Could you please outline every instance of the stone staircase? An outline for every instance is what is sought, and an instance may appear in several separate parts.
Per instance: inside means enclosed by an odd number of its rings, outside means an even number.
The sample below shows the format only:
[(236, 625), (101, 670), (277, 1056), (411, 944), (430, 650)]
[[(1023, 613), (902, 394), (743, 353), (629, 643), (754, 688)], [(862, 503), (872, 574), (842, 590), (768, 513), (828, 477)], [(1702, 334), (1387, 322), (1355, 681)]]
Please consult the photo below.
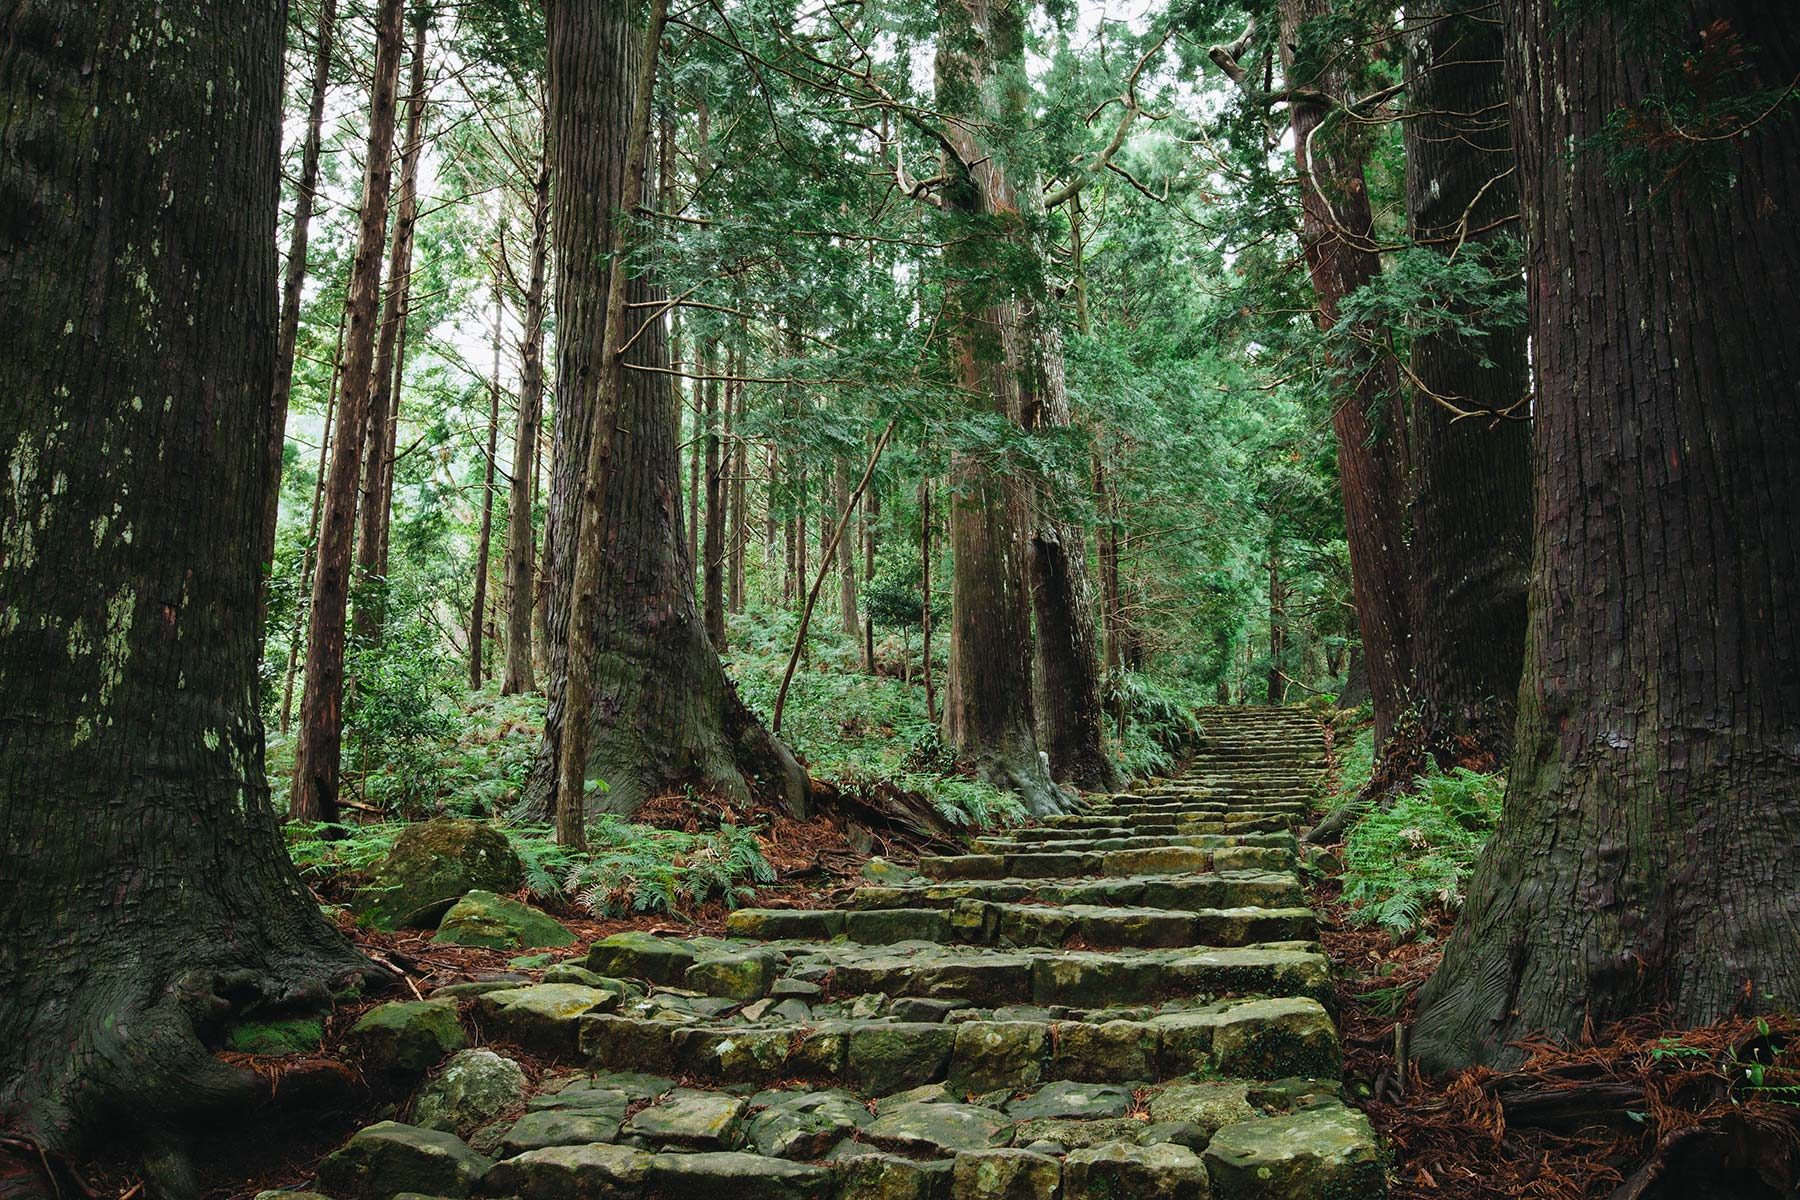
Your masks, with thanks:
[[(916, 878), (859, 888), (842, 909), (740, 909), (720, 939), (621, 934), (593, 944), (583, 966), (552, 967), (540, 985), (461, 985), (482, 1035), (558, 1065), (523, 1108), (459, 1137), (393, 1122), (365, 1129), (320, 1170), (323, 1191), (343, 1199), (404, 1191), (549, 1199), (722, 1197), (763, 1200), (1362, 1200), (1386, 1195), (1381, 1154), (1366, 1117), (1341, 1102), (1330, 971), (1297, 875), (1293, 828), (1316, 788), (1324, 754), (1318, 725), (1298, 710), (1223, 708), (1204, 712), (1205, 741), (1185, 774), (1091, 802), (1083, 812), (975, 841), (967, 854), (922, 859)], [(377, 1165), (430, 1160), (437, 1173), (421, 1177)]]

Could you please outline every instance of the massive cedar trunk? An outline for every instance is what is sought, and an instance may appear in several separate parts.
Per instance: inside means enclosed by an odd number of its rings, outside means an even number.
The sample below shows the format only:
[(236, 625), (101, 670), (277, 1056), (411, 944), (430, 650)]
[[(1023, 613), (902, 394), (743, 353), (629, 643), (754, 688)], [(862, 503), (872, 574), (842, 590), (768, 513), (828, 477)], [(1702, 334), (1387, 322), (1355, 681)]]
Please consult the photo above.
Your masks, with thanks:
[[(1385, 741), (1408, 697), (1412, 671), (1402, 449), (1396, 372), (1390, 360), (1365, 348), (1341, 349), (1333, 366), (1346, 394), (1332, 396), (1333, 421), (1356, 613), (1367, 663), (1378, 745)], [(1380, 275), (1380, 263), (1372, 237), (1373, 217), (1364, 177), (1365, 151), (1341, 114), (1321, 130), (1333, 110), (1308, 92), (1349, 100), (1349, 48), (1321, 35), (1318, 19), (1331, 13), (1331, 0), (1281, 0), (1281, 54), (1288, 88), (1305, 90), (1289, 102), (1302, 206), (1301, 240), (1315, 293), (1318, 326), (1328, 330), (1337, 323), (1342, 300)]]
[[(1556, 0), (1507, 0), (1504, 33), (1527, 241), (1535, 394), (1536, 527), (1525, 676), (1503, 820), (1481, 861), (1441, 967), (1423, 994), (1414, 1044), (1430, 1067), (1517, 1060), (1513, 1039), (1536, 1030), (1574, 1038), (1588, 1026), (1656, 1009), (1672, 1025), (1704, 1024), (1738, 1010), (1792, 1006), (1800, 986), (1800, 639), (1800, 344), (1793, 338), (1793, 297), (1800, 288), (1800, 229), (1786, 203), (1800, 192), (1800, 124), (1767, 120), (1741, 139), (1714, 143), (1733, 180), (1722, 192), (1696, 169), (1646, 180), (1609, 175), (1606, 152), (1589, 147), (1617, 110), (1680, 92), (1687, 82), (1610, 16), (1572, 18)], [(1719, 1), (1677, 6), (1680, 44), (1691, 52), (1714, 21), (1710, 39), (1741, 37), (1754, 48), (1736, 89), (1782, 89), (1800, 73), (1800, 30), (1774, 2)]]
[[(1413, 646), (1416, 699), (1427, 745), (1452, 757), (1483, 750), (1504, 762), (1510, 748), (1524, 648), (1531, 509), (1530, 437), (1525, 329), (1494, 328), (1474, 343), (1447, 333), (1415, 337), (1410, 367), (1418, 382), (1408, 441), (1413, 555)], [(1407, 6), (1409, 119), (1404, 123), (1408, 209), (1413, 238), (1438, 254), (1483, 255), (1510, 227), (1519, 202), (1506, 111), (1507, 94), (1496, 10), (1468, 11), (1462, 0), (1430, 0)], [(1514, 410), (1511, 419), (1458, 418), (1423, 388), (1469, 412)]]
[(367, 411), (363, 454), (359, 533), (356, 553), (359, 579), (364, 588), (356, 602), (355, 625), (359, 637), (379, 638), (384, 620), (388, 541), (394, 473), (393, 458), (399, 396), (398, 381), (410, 291), (414, 238), (418, 214), (417, 185), (425, 103), (425, 46), (431, 17), (430, 4), (422, 3), (414, 9), (406, 127), (386, 291), (374, 362), (374, 385)]
[[(803, 814), (809, 795), (805, 773), (738, 698), (706, 636), (696, 608), (679, 498), (678, 437), (661, 317), (651, 316), (663, 293), (647, 279), (633, 278), (624, 289), (630, 308), (616, 426), (605, 486), (602, 571), (595, 593), (579, 599), (595, 607), (588, 773), (608, 783), (600, 807), (629, 813), (650, 796), (689, 784), (738, 799), (761, 798)], [(602, 357), (612, 223), (621, 198), (641, 39), (626, 7), (557, 4), (550, 7), (549, 54), (554, 191), (552, 203), (558, 337), (556, 451), (544, 556), (550, 582), (547, 731), (521, 808), (538, 819), (556, 811), (556, 780), (568, 659), (573, 551)]]
[(0, 191), (9, 200), (0, 231), (0, 397), (0, 717), (0, 863), (9, 913), (0, 947), (0, 1119), (10, 1135), (80, 1159), (97, 1152), (142, 1154), (151, 1196), (196, 1195), (184, 1138), (255, 1107), (269, 1092), (267, 1081), (214, 1057), (221, 1025), (248, 1006), (323, 1006), (332, 986), (369, 967), (323, 918), (289, 862), (267, 792), (258, 678), (260, 562), (279, 294), (269, 236), (276, 223), (284, 5), (65, 2), (11, 6), (0, 19)]
[(335, 821), (338, 815), (345, 633), (359, 477), (374, 374), (376, 327), (395, 125), (397, 80), (402, 49), (403, 0), (382, 0), (376, 14), (377, 49), (370, 103), (370, 126), (357, 245), (346, 296), (347, 326), (340, 375), (340, 394), (309, 614), (308, 649), (290, 808), (293, 819)]
[[(977, 453), (959, 449), (952, 454), (950, 528), (954, 564), (950, 672), (944, 718), (946, 740), (994, 785), (1014, 791), (1034, 815), (1067, 811), (1073, 798), (1054, 783), (1038, 745), (1033, 687), (1029, 521), (1024, 480)], [(970, 403), (1016, 421), (1023, 415), (1022, 376), (1028, 354), (1019, 303), (993, 273), (995, 246), (1011, 240), (1018, 222), (1018, 198), (1002, 167), (976, 135), (992, 124), (997, 75), (1023, 58), (1023, 12), (1014, 0), (940, 0), (936, 72), (937, 107), (965, 119), (946, 123), (944, 208), (962, 228), (945, 249), (946, 317), (952, 330), (952, 372)]]
[(503, 695), (536, 690), (532, 661), (532, 615), (534, 604), (534, 490), (543, 394), (543, 370), (545, 291), (549, 230), (549, 154), (547, 140), (533, 189), (530, 263), (525, 302), (520, 400), (509, 489), (506, 559), (507, 587), (506, 665), (502, 683)]
[(275, 373), (271, 404), (272, 418), (265, 453), (265, 470), (268, 481), (261, 531), (261, 560), (266, 573), (272, 565), (278, 520), (283, 451), (297, 345), (301, 299), (307, 270), (307, 253), (319, 171), (324, 107), (330, 79), (338, 0), (321, 0), (300, 173), (296, 182), (296, 202), (287, 254), (278, 330)]

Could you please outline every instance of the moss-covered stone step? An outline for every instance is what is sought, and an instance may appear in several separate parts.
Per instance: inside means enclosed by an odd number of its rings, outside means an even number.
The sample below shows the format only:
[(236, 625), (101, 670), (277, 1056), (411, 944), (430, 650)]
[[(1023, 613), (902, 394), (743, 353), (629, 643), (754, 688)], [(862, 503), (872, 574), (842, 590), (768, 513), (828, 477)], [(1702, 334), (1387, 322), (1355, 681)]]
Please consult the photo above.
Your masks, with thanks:
[(1304, 894), (1296, 874), (1278, 871), (1228, 871), (1186, 875), (1151, 875), (1112, 879), (1076, 880), (975, 880), (922, 885), (862, 887), (851, 896), (850, 907), (856, 909), (949, 907), (959, 900), (985, 900), (1007, 903), (1090, 904), (1187, 910), (1255, 906), (1277, 908), (1304, 904)]
[(1318, 933), (1311, 909), (1303, 907), (1271, 909), (1253, 906), (1180, 910), (1153, 907), (1080, 904), (1057, 905), (999, 902), (971, 898), (954, 901), (946, 907), (891, 907), (849, 910), (745, 909), (729, 914), (727, 933), (746, 939), (843, 939), (864, 944), (890, 944), (913, 941), (1018, 947), (1171, 948), (1199, 945), (1225, 947), (1271, 942), (1313, 940)]
[(1226, 837), (1230, 844), (1174, 845), (1160, 844), (1141, 849), (1096, 851), (1016, 852), (923, 857), (918, 862), (919, 873), (929, 880), (1073, 879), (1094, 876), (1125, 877), (1156, 873), (1180, 873), (1235, 870), (1294, 870), (1296, 853), (1291, 844), (1259, 844), (1249, 838), (1263, 838), (1272, 835), (1249, 835), (1244, 838)]
[(1037, 853), (1073, 855), (1082, 853), (1178, 847), (1213, 849), (1220, 848), (1219, 837), (1238, 835), (1238, 844), (1287, 849), (1293, 845), (1289, 819), (1285, 817), (1254, 817), (1218, 829), (1195, 833), (1158, 833), (1109, 838), (1080, 839), (1057, 843), (1031, 843), (1000, 836), (977, 838), (970, 843), (971, 853), (980, 854)]
[[(1142, 1021), (970, 1020), (952, 1023), (845, 1021), (750, 1027), (601, 1014), (581, 1018), (578, 1056), (592, 1068), (646, 1071), (721, 1084), (757, 1084), (794, 1079), (836, 1084), (877, 1096), (942, 1082), (956, 1095), (1018, 1090), (1057, 1080), (1096, 1083), (1152, 1083), (1206, 1072), (1267, 1079), (1298, 1075), (1329, 1078), (1339, 1071), (1339, 1049), (1331, 1017), (1315, 999), (1289, 997), (1230, 1001), (1161, 1014)], [(711, 1149), (699, 1129), (689, 1142)]]
[(1009, 831), (1005, 838), (1018, 843), (1033, 843), (1056, 849), (1060, 843), (1142, 836), (1161, 836), (1208, 831), (1194, 829), (1189, 826), (1249, 815), (1291, 820), (1303, 814), (1305, 806), (1299, 803), (1273, 805), (1259, 805), (1251, 809), (1181, 809), (1142, 820), (1131, 815), (1090, 818), (1095, 824), (1026, 828)]

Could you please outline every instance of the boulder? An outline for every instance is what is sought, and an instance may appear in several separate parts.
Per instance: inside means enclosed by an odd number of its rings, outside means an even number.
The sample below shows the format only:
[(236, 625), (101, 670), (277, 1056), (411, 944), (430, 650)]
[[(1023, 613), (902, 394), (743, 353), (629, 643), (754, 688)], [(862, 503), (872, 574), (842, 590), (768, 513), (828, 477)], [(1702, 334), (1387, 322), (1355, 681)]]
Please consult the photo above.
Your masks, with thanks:
[(1155, 1062), (1157, 1043), (1156, 1031), (1146, 1024), (1116, 1018), (1099, 1023), (1061, 1022), (1053, 1024), (1051, 1060), (1047, 1071), (1053, 1077), (1119, 1083), (1152, 1079), (1156, 1076)]
[(1219, 1129), (1203, 1154), (1216, 1200), (1336, 1200), (1353, 1196), (1357, 1200), (1379, 1200), (1387, 1194), (1382, 1154), (1371, 1124), (1363, 1114), (1335, 1102), (1283, 1116), (1241, 1122)]
[(721, 997), (740, 1002), (756, 1001), (767, 995), (781, 961), (780, 956), (768, 951), (751, 951), (736, 953), (727, 952), (708, 954), (698, 958), (683, 974), (684, 987), (711, 997)]
[(453, 1000), (387, 1002), (368, 1011), (352, 1027), (347, 1040), (360, 1051), (366, 1070), (387, 1075), (418, 1075), (430, 1069), (448, 1055), (469, 1045)]
[(432, 928), (457, 900), (473, 889), (502, 893), (518, 889), (522, 876), (522, 863), (503, 833), (488, 824), (471, 820), (437, 819), (409, 825), (400, 835), (369, 885), (359, 890), (352, 902), (355, 910), (381, 928)]
[(952, 1192), (953, 1200), (1057, 1200), (1061, 1183), (1061, 1166), (1055, 1158), (1021, 1149), (989, 1149), (959, 1154), (954, 1162)]
[(437, 943), (493, 949), (510, 949), (524, 947), (560, 947), (570, 945), (577, 940), (573, 934), (554, 919), (532, 907), (513, 899), (478, 889), (464, 894), (445, 914), (433, 939)]
[(1189, 1149), (1175, 1144), (1136, 1145), (1113, 1143), (1071, 1152), (1064, 1163), (1063, 1200), (1194, 1200), (1206, 1200), (1209, 1194), (1208, 1174), (1200, 1156)]
[(418, 1127), (451, 1132), (466, 1139), (478, 1129), (524, 1102), (528, 1089), (526, 1078), (518, 1063), (487, 1049), (469, 1049), (454, 1054), (440, 1072), (427, 1081), (413, 1097), (409, 1118)]
[(1034, 1143), (1055, 1145), (1059, 1153), (1121, 1141), (1135, 1142), (1144, 1126), (1142, 1122), (1129, 1118), (1116, 1118), (1092, 1120), (1041, 1118), (1022, 1122), (1014, 1129), (1013, 1145), (1030, 1148)]
[(695, 950), (683, 942), (634, 931), (611, 935), (591, 945), (587, 962), (587, 968), (602, 975), (631, 979), (641, 979), (664, 986), (680, 985), (687, 969), (699, 958)]
[(618, 1138), (626, 1107), (622, 1093), (610, 1093), (620, 1098), (616, 1108), (599, 1106), (544, 1108), (526, 1112), (502, 1136), (501, 1147), (508, 1156), (551, 1147), (611, 1142)]
[(453, 1198), (469, 1197), (491, 1164), (451, 1134), (388, 1121), (359, 1130), (344, 1146), (320, 1162), (317, 1173), (319, 1188), (339, 1200), (387, 1200), (399, 1193), (410, 1192)]
[(482, 1181), (481, 1189), (485, 1195), (515, 1197), (519, 1200), (638, 1200), (655, 1156), (645, 1151), (615, 1145), (587, 1144), (549, 1147), (526, 1152), (497, 1163)]

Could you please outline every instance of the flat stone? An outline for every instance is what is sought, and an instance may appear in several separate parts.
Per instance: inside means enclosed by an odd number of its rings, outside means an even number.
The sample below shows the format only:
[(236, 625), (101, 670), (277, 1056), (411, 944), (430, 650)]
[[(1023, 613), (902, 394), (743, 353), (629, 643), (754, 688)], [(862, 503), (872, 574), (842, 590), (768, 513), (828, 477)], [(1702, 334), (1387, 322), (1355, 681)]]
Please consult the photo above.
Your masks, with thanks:
[(767, 952), (753, 951), (744, 953), (716, 953), (698, 958), (683, 974), (684, 986), (708, 996), (725, 998), (739, 1002), (748, 1002), (760, 999), (767, 994), (774, 980), (780, 961), (778, 956)]
[(360, 1051), (366, 1068), (381, 1073), (395, 1075), (416, 1075), (428, 1070), (449, 1054), (469, 1045), (453, 1000), (389, 1002), (368, 1010), (350, 1030), (349, 1041)]
[(1045, 1023), (1022, 1021), (988, 1022), (969, 1021), (957, 1025), (948, 1081), (953, 1091), (980, 1093), (1004, 1088), (1009, 1090), (1030, 1087), (1040, 1082), (1049, 1039), (1049, 1026)]
[(1206, 1200), (1209, 1195), (1208, 1173), (1200, 1156), (1187, 1148), (1169, 1143), (1144, 1146), (1121, 1143), (1110, 1144), (1072, 1151), (1064, 1162), (1063, 1200)]
[(477, 1008), (490, 1035), (500, 1040), (510, 1041), (534, 1053), (558, 1057), (572, 1056), (577, 1049), (579, 1022), (584, 1015), (616, 1008), (621, 998), (617, 993), (575, 984), (541, 984), (535, 986), (485, 994), (477, 999)]
[(872, 1119), (867, 1109), (850, 1095), (839, 1091), (800, 1093), (772, 1103), (751, 1120), (745, 1134), (746, 1142), (760, 1153), (774, 1157), (798, 1160), (814, 1160), (822, 1157), (841, 1140), (852, 1135)]
[(1075, 1118), (1086, 1119), (1123, 1117), (1132, 1107), (1132, 1094), (1127, 1088), (1111, 1085), (1058, 1081), (1046, 1085), (1027, 1098), (1013, 1100), (1004, 1107), (1007, 1114), (1019, 1120), (1039, 1118)]
[(883, 1153), (848, 1143), (854, 1150), (865, 1151), (837, 1160), (835, 1200), (941, 1200), (948, 1195), (953, 1163), (948, 1160), (922, 1161)]
[(746, 1109), (743, 1099), (723, 1093), (679, 1090), (662, 1102), (635, 1114), (623, 1126), (623, 1133), (662, 1145), (704, 1150), (728, 1148), (734, 1143), (738, 1124)]
[(642, 1150), (606, 1144), (587, 1144), (549, 1147), (526, 1152), (497, 1163), (482, 1180), (481, 1189), (486, 1196), (516, 1196), (521, 1200), (639, 1200), (655, 1156)]
[(948, 916), (940, 909), (885, 909), (852, 911), (845, 914), (844, 934), (850, 941), (873, 944), (884, 944), (912, 941), (943, 942), (951, 939), (951, 928)]
[(1217, 1200), (1377, 1200), (1388, 1195), (1380, 1147), (1366, 1115), (1339, 1104), (1328, 1104), (1283, 1116), (1258, 1119), (1225, 1126), (1215, 1134), (1204, 1155)]
[(956, 1158), (953, 1169), (952, 1200), (1056, 1200), (1061, 1184), (1061, 1166), (1055, 1158), (1021, 1149), (992, 1149), (961, 1153)]
[(1202, 1127), (1209, 1135), (1226, 1125), (1256, 1119), (1261, 1115), (1248, 1101), (1248, 1086), (1245, 1082), (1225, 1080), (1175, 1084), (1161, 1090), (1150, 1098), (1148, 1108), (1153, 1121), (1187, 1123)]
[(698, 957), (696, 950), (685, 943), (641, 932), (631, 931), (612, 935), (591, 945), (587, 962), (587, 968), (603, 975), (647, 980), (653, 983), (668, 985), (680, 984), (685, 973)]
[(389, 1121), (362, 1128), (344, 1146), (320, 1162), (317, 1173), (320, 1189), (339, 1200), (387, 1200), (399, 1192), (418, 1192), (430, 1195), (457, 1198), (468, 1197), (491, 1164), (454, 1135)]
[(477, 888), (463, 895), (444, 915), (433, 938), (434, 943), (494, 949), (511, 949), (523, 947), (560, 947), (574, 944), (577, 937), (556, 920), (524, 903)]
[(1041, 1118), (1023, 1122), (1014, 1129), (1014, 1146), (1027, 1146), (1036, 1143), (1059, 1146), (1058, 1153), (1121, 1141), (1135, 1141), (1145, 1123), (1129, 1118), (1110, 1118), (1093, 1120)]
[(595, 1106), (540, 1109), (526, 1112), (503, 1135), (501, 1145), (507, 1156), (550, 1147), (612, 1142), (618, 1138), (625, 1110), (622, 1093), (611, 1093), (622, 1098), (617, 1108)]
[(790, 1027), (753, 1028), (740, 1026), (707, 1026), (675, 1029), (671, 1034), (677, 1070), (721, 1082), (761, 1082), (784, 1075), (796, 1031)]
[(602, 1013), (583, 1016), (578, 1022), (577, 1048), (580, 1057), (593, 1066), (618, 1070), (639, 1068), (650, 1071), (676, 1073), (678, 1066), (673, 1039), (682, 1026), (675, 1022)]
[(834, 909), (745, 909), (729, 912), (726, 921), (726, 933), (733, 938), (764, 939), (827, 940), (844, 933), (845, 913)]
[(894, 1001), (890, 1010), (895, 1019), (905, 1022), (943, 1022), (950, 1013), (968, 1007), (967, 1000), (951, 1000), (914, 997), (903, 997)]
[(886, 1094), (942, 1080), (948, 1069), (957, 1037), (956, 1028), (939, 1024), (921, 1023), (891, 1023), (855, 1027), (849, 1034), (847, 1065), (851, 1080), (866, 1093)]
[(414, 1094), (408, 1116), (413, 1125), (450, 1132), (466, 1138), (504, 1113), (523, 1104), (528, 1090), (525, 1074), (516, 1061), (484, 1048), (459, 1051)]
[(1158, 1039), (1154, 1028), (1135, 1021), (1116, 1019), (1100, 1022), (1057, 1022), (1052, 1025), (1052, 1053), (1047, 1073), (1056, 1078), (1115, 1083), (1149, 1080), (1155, 1078), (1155, 1062)]
[(862, 1132), (863, 1140), (879, 1147), (907, 1152), (928, 1152), (940, 1155), (1003, 1146), (1009, 1139), (1012, 1122), (1002, 1114), (990, 1108), (954, 1103), (914, 1102), (895, 1106), (880, 1113)]
[(1320, 1003), (1307, 997), (1251, 1001), (1233, 1006), (1222, 1019), (1213, 1036), (1212, 1055), (1216, 1069), (1227, 1074), (1251, 1078), (1266, 1078), (1293, 1075), (1335, 1078), (1341, 1071), (1340, 1047), (1334, 1022)]
[(830, 1194), (832, 1177), (829, 1169), (746, 1153), (718, 1152), (656, 1155), (650, 1167), (648, 1195), (666, 1200), (685, 1200), (705, 1196), (727, 1197), (731, 1200), (823, 1200)]

